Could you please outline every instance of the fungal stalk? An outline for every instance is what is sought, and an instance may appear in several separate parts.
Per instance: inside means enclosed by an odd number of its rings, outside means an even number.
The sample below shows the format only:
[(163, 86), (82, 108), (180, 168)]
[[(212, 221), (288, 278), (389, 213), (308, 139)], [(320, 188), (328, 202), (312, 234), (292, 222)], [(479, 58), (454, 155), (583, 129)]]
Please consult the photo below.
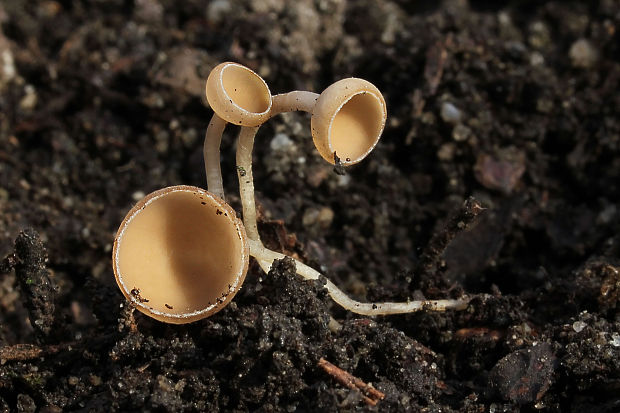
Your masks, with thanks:
[(222, 176), (221, 173), (220, 148), (222, 136), (227, 122), (218, 116), (214, 114), (207, 128), (204, 142), (203, 153), (205, 165), (205, 169), (207, 180), (207, 186), (209, 191), (223, 199), (225, 199)]

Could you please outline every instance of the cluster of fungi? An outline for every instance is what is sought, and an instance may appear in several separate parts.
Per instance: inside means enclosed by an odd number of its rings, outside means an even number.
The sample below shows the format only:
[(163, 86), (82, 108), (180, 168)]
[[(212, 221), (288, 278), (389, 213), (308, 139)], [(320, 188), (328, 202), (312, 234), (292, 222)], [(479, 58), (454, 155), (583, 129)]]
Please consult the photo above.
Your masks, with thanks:
[[(244, 282), (251, 256), (267, 274), (274, 261), (287, 256), (264, 247), (258, 231), (252, 170), (252, 150), (258, 128), (272, 117), (283, 112), (302, 111), (311, 113), (311, 128), (314, 144), (321, 156), (332, 165), (338, 162), (345, 166), (360, 162), (374, 149), (382, 133), (387, 116), (385, 100), (379, 90), (370, 82), (356, 78), (343, 79), (332, 84), (320, 94), (304, 91), (272, 95), (266, 82), (252, 70), (240, 64), (229, 62), (215, 66), (206, 81), (206, 97), (214, 113), (207, 129), (204, 145), (204, 154), (208, 191), (197, 187), (181, 185), (164, 188), (147, 195), (132, 208), (122, 222), (115, 239), (113, 251), (113, 267), (117, 283), (125, 297), (140, 311), (160, 321), (178, 324), (192, 322), (215, 314), (231, 301)], [(336, 303), (353, 312), (365, 315), (382, 315), (415, 312), (424, 309), (438, 310), (465, 309), (469, 299), (424, 300), (401, 302), (365, 303), (353, 300), (329, 280), (325, 280), (325, 288)], [(241, 126), (237, 146), (236, 160), (243, 220), (237, 218), (235, 211), (226, 203), (220, 165), (220, 145), (223, 131), (228, 123)], [(306, 279), (316, 281), (322, 274), (296, 259), (296, 273)]]

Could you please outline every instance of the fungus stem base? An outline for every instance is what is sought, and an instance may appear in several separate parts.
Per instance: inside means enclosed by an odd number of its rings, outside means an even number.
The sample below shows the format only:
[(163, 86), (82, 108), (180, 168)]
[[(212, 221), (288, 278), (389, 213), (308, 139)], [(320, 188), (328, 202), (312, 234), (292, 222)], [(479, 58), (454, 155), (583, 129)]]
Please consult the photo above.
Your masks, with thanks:
[[(322, 277), (325, 281), (325, 287), (333, 300), (344, 308), (354, 313), (371, 316), (382, 315), (400, 314), (416, 312), (422, 310), (438, 311), (455, 310), (464, 310), (471, 299), (465, 297), (458, 299), (426, 300), (420, 300), (404, 302), (365, 303), (354, 300), (349, 297), (333, 283), (322, 276), (322, 274), (298, 260), (294, 260), (296, 265), (296, 272), (306, 280), (316, 280)], [(273, 262), (277, 259), (282, 259), (288, 256), (268, 249), (259, 241), (249, 239), (250, 255), (255, 257), (264, 271), (268, 272)], [(264, 267), (268, 265), (267, 269)]]

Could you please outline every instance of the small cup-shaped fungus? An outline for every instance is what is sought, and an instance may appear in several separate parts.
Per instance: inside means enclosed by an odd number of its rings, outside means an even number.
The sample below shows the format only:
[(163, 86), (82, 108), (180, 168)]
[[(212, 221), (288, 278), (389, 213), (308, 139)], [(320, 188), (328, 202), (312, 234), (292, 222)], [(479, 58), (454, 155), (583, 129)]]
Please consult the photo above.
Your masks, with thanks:
[(315, 146), (323, 158), (334, 165), (336, 154), (343, 165), (351, 165), (359, 162), (367, 156), (374, 148), (378, 141), (384, 128), (387, 116), (386, 103), (380, 91), (371, 83), (365, 80), (356, 78), (347, 78), (336, 82), (323, 91), (320, 95), (312, 112), (311, 122), (312, 134)]
[(260, 125), (269, 119), (272, 103), (272, 95), (266, 83), (260, 76), (250, 69), (242, 65), (231, 62), (226, 62), (218, 65), (210, 72), (206, 84), (206, 96), (210, 106), (219, 117), (232, 124), (252, 127)]
[(134, 303), (138, 310), (160, 321), (177, 324), (192, 322), (213, 315), (229, 303), (242, 285), (248, 268), (249, 252), (245, 230), (232, 208), (218, 197), (200, 188), (182, 185), (165, 188), (149, 194), (133, 207), (122, 222), (115, 239), (113, 251), (113, 267), (117, 283), (127, 299)]

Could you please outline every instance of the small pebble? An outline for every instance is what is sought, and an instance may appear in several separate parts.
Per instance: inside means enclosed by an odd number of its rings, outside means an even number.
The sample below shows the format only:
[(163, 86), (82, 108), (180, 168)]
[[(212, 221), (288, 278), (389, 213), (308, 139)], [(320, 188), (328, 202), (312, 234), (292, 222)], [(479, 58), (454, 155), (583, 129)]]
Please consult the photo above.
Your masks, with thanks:
[(587, 325), (585, 322), (581, 321), (577, 321), (573, 323), (572, 327), (574, 331), (578, 333), (582, 331)]
[(331, 224), (334, 218), (334, 213), (332, 209), (328, 207), (322, 207), (319, 211), (319, 213), (317, 219), (318, 225), (322, 228), (328, 228)]
[(452, 132), (452, 137), (455, 141), (460, 142), (467, 140), (470, 137), (471, 133), (471, 129), (466, 126), (462, 124), (457, 124), (459, 125), (456, 125)]
[(24, 89), (25, 91), (25, 95), (20, 101), (19, 105), (22, 110), (29, 111), (35, 108), (37, 103), (38, 99), (35, 88), (31, 85), (26, 85)]
[(617, 209), (616, 205), (612, 204), (611, 204), (606, 207), (598, 214), (597, 219), (597, 223), (604, 225), (610, 224), (616, 215), (617, 213)]
[(206, 13), (208, 22), (212, 24), (217, 24), (224, 20), (231, 11), (232, 7), (228, 0), (216, 0), (209, 3)]
[(501, 191), (505, 194), (510, 194), (516, 186), (526, 169), (525, 163), (526, 159), (524, 153), (512, 147), (508, 147), (498, 151), (493, 155), (481, 153), (478, 157), (474, 169), (476, 179), (487, 188)]
[(446, 143), (442, 145), (441, 145), (438, 151), (437, 152), (438, 159), (442, 161), (451, 161), (454, 157), (454, 153), (455, 155), (456, 148), (455, 144), (451, 143)]
[(511, 401), (518, 404), (525, 404), (532, 403), (541, 399), (550, 387), (556, 364), (556, 359), (549, 344), (544, 343), (539, 345), (514, 351), (499, 361), (492, 369), (489, 375), (489, 387), (495, 390), (498, 396), (507, 401)]
[(195, 128), (191, 128), (182, 132), (181, 138), (186, 148), (187, 147), (193, 147), (194, 143), (197, 141), (198, 137), (198, 133), (196, 129)]
[(162, 5), (156, 0), (135, 0), (134, 5), (134, 13), (137, 20), (149, 23), (153, 23), (161, 21), (163, 17), (164, 13), (164, 9)]
[(33, 413), (35, 412), (37, 407), (35, 402), (29, 395), (25, 394), (18, 394), (17, 399), (16, 410), (19, 412), (28, 413), (32, 412)]
[(579, 39), (572, 44), (569, 51), (569, 56), (572, 62), (573, 66), (583, 68), (588, 68), (594, 66), (598, 59), (598, 51), (588, 40), (584, 39)]
[(0, 74), (0, 83), (8, 82), (15, 78), (17, 72), (15, 67), (13, 55), (8, 47), (1, 51), (0, 58), (1, 68), (2, 70)]
[(287, 150), (291, 149), (294, 145), (294, 142), (286, 134), (282, 133), (278, 133), (273, 138), (270, 143), (270, 149), (274, 151)]
[(321, 166), (319, 167), (313, 167), (309, 168), (308, 174), (306, 180), (311, 187), (316, 188), (327, 178), (330, 172), (330, 169)]
[(528, 43), (534, 48), (539, 49), (543, 49), (548, 47), (551, 43), (551, 33), (549, 28), (546, 24), (541, 21), (537, 21), (532, 23), (529, 29)]
[(554, 102), (548, 98), (542, 97), (536, 101), (536, 108), (538, 112), (547, 114), (552, 112), (551, 111), (553, 110), (554, 106)]
[(460, 110), (450, 102), (444, 102), (441, 107), (440, 115), (444, 122), (452, 124), (456, 124), (460, 122), (462, 115)]
[(168, 152), (169, 146), (169, 133), (165, 130), (159, 130), (155, 135), (156, 144), (155, 142), (155, 148), (158, 152), (163, 154), (164, 153)]
[(52, 18), (58, 15), (62, 10), (62, 5), (55, 1), (45, 1), (39, 5), (37, 11), (38, 17), (45, 18)]
[(533, 66), (542, 66), (545, 62), (544, 56), (539, 52), (535, 51), (530, 56), (530, 64)]
[(98, 386), (102, 384), (102, 379), (98, 376), (90, 374), (89, 379), (90, 383), (94, 386)]
[(308, 228), (313, 227), (317, 227), (321, 229), (325, 229), (330, 226), (334, 218), (334, 213), (332, 209), (328, 207), (321, 207), (320, 209), (314, 208), (310, 208), (305, 211), (302, 218), (302, 223), (304, 227)]
[(304, 213), (302, 219), (302, 224), (304, 227), (308, 227), (312, 226), (316, 223), (318, 218), (319, 212), (317, 209), (313, 208), (308, 208)]
[(337, 178), (337, 186), (341, 187), (345, 187), (348, 186), (351, 181), (351, 179), (350, 175), (339, 175)]

